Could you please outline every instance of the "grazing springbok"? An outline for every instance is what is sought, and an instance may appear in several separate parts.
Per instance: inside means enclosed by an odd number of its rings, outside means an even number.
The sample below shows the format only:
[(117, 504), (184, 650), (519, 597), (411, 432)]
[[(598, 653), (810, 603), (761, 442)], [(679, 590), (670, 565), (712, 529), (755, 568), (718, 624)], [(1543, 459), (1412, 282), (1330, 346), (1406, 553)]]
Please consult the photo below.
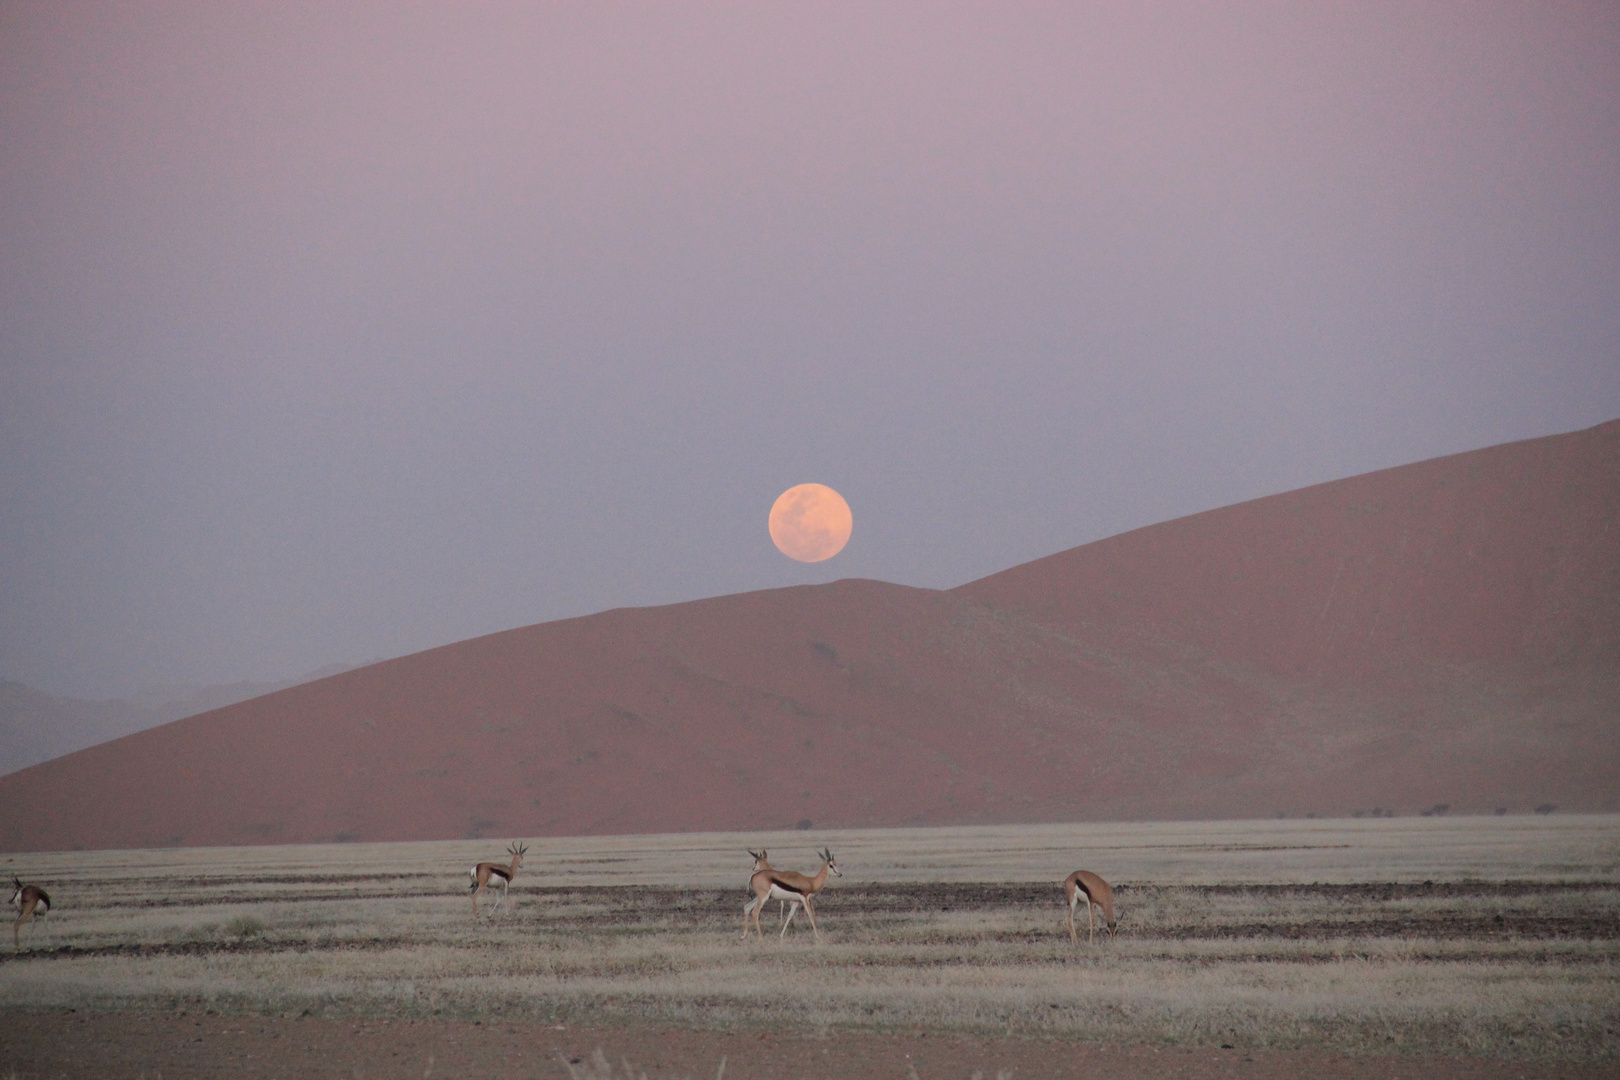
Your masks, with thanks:
[(1077, 870), (1065, 880), (1064, 885), (1069, 907), (1069, 926), (1074, 944), (1079, 945), (1075, 922), (1075, 909), (1084, 897), (1086, 902), (1088, 917), (1088, 943), (1094, 942), (1095, 922), (1095, 907), (1102, 910), (1108, 932), (1111, 937), (1116, 933), (1117, 923), (1112, 889), (1101, 877), (1089, 871)]
[(42, 888), (34, 885), (25, 885), (14, 875), (14, 893), (10, 902), (19, 909), (19, 916), (14, 925), (14, 948), (20, 951), (20, 929), (25, 922), (44, 916), (49, 912), (51, 903), (49, 896)]
[[(819, 931), (814, 918), (812, 898), (824, 888), (830, 872), (833, 876), (842, 876), (830, 851), (825, 848), (820, 854), (822, 865), (817, 874), (812, 877), (789, 871), (778, 871), (767, 867), (755, 871), (750, 881), (750, 886), (756, 896), (745, 908), (744, 939), (748, 933), (748, 921), (752, 918), (754, 928), (761, 939), (760, 914), (764, 902), (773, 897), (787, 902), (791, 908), (784, 923), (781, 936), (785, 938), (786, 931), (801, 904), (810, 920), (815, 938), (819, 944)], [(757, 861), (764, 861), (763, 852)]]
[(512, 857), (510, 863), (505, 865), (493, 862), (480, 862), (469, 870), (471, 880), (470, 889), (475, 916), (479, 915), (478, 904), (478, 895), (493, 884), (500, 891), (490, 913), (498, 910), (506, 895), (510, 882), (521, 865), (527, 846), (521, 846), (515, 841), (506, 849)]

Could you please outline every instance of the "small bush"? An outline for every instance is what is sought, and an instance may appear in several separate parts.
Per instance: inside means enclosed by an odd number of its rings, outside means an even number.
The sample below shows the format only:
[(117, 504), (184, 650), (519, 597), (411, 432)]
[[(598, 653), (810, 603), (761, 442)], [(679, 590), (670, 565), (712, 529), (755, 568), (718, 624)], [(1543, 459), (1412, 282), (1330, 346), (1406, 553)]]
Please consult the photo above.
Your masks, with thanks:
[(263, 922), (255, 917), (243, 915), (235, 917), (225, 924), (223, 929), (227, 935), (240, 939), (245, 940), (261, 936), (266, 932), (267, 928)]

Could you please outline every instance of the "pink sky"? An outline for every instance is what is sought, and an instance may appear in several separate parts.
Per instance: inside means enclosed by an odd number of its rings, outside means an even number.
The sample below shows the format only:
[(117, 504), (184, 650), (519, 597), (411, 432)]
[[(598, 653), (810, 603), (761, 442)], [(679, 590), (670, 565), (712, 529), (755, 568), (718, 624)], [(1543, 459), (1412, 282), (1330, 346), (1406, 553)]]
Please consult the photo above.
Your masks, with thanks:
[[(153, 684), (281, 677), (571, 614), (849, 576), (944, 587), (1139, 525), (1339, 476), (1620, 417), (1620, 14), (1608, 4), (611, 5), (181, 4), (13, 4), (0, 12), (0, 675), (61, 693), (114, 694)], [(856, 537), (826, 564), (792, 564), (772, 548), (762, 520), (778, 492), (806, 480), (830, 484), (852, 503)]]

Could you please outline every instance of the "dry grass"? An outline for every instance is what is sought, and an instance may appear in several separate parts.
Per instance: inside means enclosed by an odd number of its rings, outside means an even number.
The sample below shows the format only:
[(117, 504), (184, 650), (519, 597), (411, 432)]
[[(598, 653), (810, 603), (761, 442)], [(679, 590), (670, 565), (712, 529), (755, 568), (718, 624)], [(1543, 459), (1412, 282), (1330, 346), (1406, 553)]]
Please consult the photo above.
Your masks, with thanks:
[[(1620, 1057), (1620, 818), (1556, 817), (1116, 825), (538, 840), (498, 916), (473, 920), (465, 867), (500, 850), (500, 842), (14, 855), (6, 868), (48, 885), (56, 902), (50, 931), (24, 931), (35, 952), (6, 958), (0, 1008), (186, 1008), (295, 1014), (532, 1016), (561, 1021), (731, 1028), (755, 1026), (991, 1033), (1106, 1040), (1589, 1058)], [(845, 872), (818, 904), (823, 946), (797, 923), (786, 941), (740, 941), (748, 847), (763, 843), (778, 866), (812, 869), (811, 850), (830, 843)], [(1097, 947), (1071, 947), (1056, 881), (1081, 864), (1121, 885), (1122, 936)]]

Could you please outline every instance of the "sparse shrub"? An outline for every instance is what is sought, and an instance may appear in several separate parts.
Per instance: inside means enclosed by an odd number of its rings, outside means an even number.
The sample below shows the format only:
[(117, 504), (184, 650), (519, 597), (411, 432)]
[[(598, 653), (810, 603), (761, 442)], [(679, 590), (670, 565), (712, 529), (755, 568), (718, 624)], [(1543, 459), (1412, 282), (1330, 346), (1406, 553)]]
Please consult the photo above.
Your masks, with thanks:
[(1549, 815), (1554, 812), (1557, 808), (1556, 804), (1545, 803), (1535, 807), (1535, 813), (1539, 815)]
[(255, 938), (263, 935), (267, 929), (266, 924), (253, 916), (243, 915), (234, 918), (225, 923), (223, 929), (227, 935), (243, 940)]
[[(602, 1049), (598, 1047), (588, 1064), (579, 1058), (568, 1058), (558, 1053), (558, 1059), (567, 1070), (571, 1080), (648, 1080), (648, 1073), (634, 1068), (628, 1060), (621, 1058), (622, 1074), (616, 1072)], [(717, 1076), (723, 1079), (726, 1059), (722, 1057)]]

